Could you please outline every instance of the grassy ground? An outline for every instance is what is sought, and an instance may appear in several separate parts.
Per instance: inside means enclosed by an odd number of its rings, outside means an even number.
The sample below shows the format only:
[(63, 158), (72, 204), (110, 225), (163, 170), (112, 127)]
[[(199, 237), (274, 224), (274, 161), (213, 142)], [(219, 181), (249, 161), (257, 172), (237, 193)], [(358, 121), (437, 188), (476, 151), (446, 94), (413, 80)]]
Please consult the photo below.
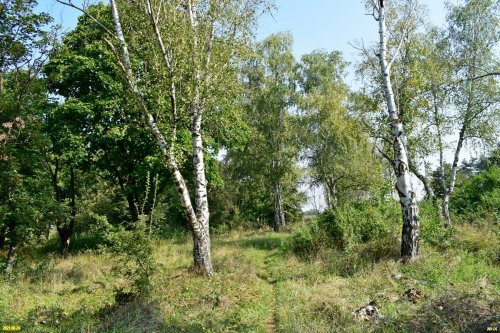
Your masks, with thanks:
[[(108, 254), (90, 250), (82, 251), (65, 260), (54, 254), (44, 255), (26, 252), (19, 256), (18, 269), (0, 285), (0, 324), (18, 324), (27, 332), (312, 332), (480, 332), (495, 326), (499, 313), (499, 277), (497, 238), (493, 235), (486, 236), (471, 227), (462, 227), (458, 233), (461, 245), (454, 249), (440, 250), (423, 243), (421, 258), (414, 264), (401, 264), (397, 257), (399, 246), (397, 240), (375, 248), (367, 244), (347, 253), (328, 249), (306, 257), (297, 256), (286, 249), (292, 234), (266, 231), (252, 232), (235, 232), (213, 237), (213, 252), (215, 275), (210, 279), (195, 276), (191, 271), (191, 246), (188, 235), (158, 242), (155, 257), (160, 269), (152, 276), (152, 293), (148, 298), (116, 301), (114, 289), (127, 283), (112, 274), (112, 263)], [(358, 320), (353, 311), (373, 301), (383, 317), (377, 320)], [(411, 288), (416, 292), (409, 299), (402, 296)]]

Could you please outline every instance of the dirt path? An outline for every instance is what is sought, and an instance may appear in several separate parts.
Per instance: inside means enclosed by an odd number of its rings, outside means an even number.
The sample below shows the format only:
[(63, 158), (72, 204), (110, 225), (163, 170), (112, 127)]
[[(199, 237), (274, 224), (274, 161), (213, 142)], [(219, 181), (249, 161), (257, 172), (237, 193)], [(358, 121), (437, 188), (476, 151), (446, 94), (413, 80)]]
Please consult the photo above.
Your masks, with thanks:
[(279, 250), (281, 243), (284, 238), (282, 233), (278, 236), (273, 234), (265, 234), (254, 237), (246, 241), (248, 245), (253, 247), (261, 252), (262, 256), (261, 256), (258, 264), (259, 270), (257, 274), (257, 277), (269, 286), (270, 299), (268, 299), (267, 318), (265, 322), (266, 331), (270, 333), (274, 333), (279, 331), (279, 319), (277, 309), (279, 305), (277, 300), (277, 296), (279, 292), (279, 275), (276, 270), (276, 266), (281, 258)]
[(276, 290), (275, 281), (269, 281), (267, 282), (271, 285), (272, 291), (272, 301), (270, 305), (269, 312), (269, 314), (267, 322), (267, 328), (269, 333), (275, 333), (276, 331), (277, 318), (276, 311)]
[(265, 271), (266, 275), (259, 277), (268, 283), (271, 288), (272, 298), (269, 308), (269, 311), (267, 323), (268, 332), (273, 333), (277, 332), (277, 314), (276, 310), (277, 302), (277, 280), (273, 278), (271, 268), (270, 270), (270, 265), (272, 265), (272, 257), (275, 251), (271, 251), (267, 256), (264, 262)]

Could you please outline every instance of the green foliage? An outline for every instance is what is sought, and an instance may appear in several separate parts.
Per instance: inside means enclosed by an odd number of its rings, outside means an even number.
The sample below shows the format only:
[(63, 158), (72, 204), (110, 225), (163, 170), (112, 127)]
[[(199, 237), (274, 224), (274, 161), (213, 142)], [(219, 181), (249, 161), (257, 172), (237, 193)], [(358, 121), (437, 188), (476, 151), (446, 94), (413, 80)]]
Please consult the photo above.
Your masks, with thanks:
[(356, 243), (364, 243), (373, 240), (381, 240), (388, 236), (394, 229), (397, 224), (399, 212), (399, 207), (397, 203), (392, 201), (384, 204), (373, 204), (370, 202), (362, 202), (355, 204), (347, 204), (339, 207), (332, 211), (327, 211), (320, 215), (319, 220), (319, 225), (326, 230), (333, 244), (340, 249), (348, 249)]
[(21, 246), (40, 236), (44, 228), (43, 221), (46, 210), (45, 200), (47, 185), (40, 173), (43, 163), (41, 152), (46, 142), (40, 131), (40, 121), (44, 109), (48, 105), (46, 88), (39, 74), (46, 56), (52, 45), (51, 30), (48, 26), (52, 20), (47, 13), (34, 13), (35, 1), (6, 0), (0, 4), (0, 148), (0, 230), (2, 241), (12, 246)]
[(373, 147), (368, 140), (368, 135), (360, 120), (348, 110), (350, 97), (349, 89), (343, 81), (347, 64), (342, 58), (339, 52), (315, 51), (303, 56), (299, 68), (300, 74), (298, 80), (303, 94), (299, 104), (304, 114), (298, 119), (300, 129), (301, 143), (304, 148), (304, 155), (308, 161), (312, 183), (321, 186), (324, 191), (328, 207), (333, 208), (339, 200), (362, 197), (381, 184), (381, 164), (373, 152)]
[(441, 250), (453, 248), (456, 244), (455, 232), (453, 228), (447, 228), (444, 224), (441, 217), (440, 209), (432, 200), (419, 201), (420, 227), (421, 225), (420, 236), (423, 241)]
[(493, 166), (488, 169), (470, 178), (463, 186), (457, 187), (455, 194), (450, 203), (452, 210), (458, 218), (468, 222), (473, 222), (479, 218), (486, 218), (496, 222), (500, 217), (500, 167)]
[(274, 218), (275, 200), (273, 189), (279, 187), (286, 222), (298, 221), (301, 215), (300, 206), (305, 198), (299, 193), (298, 186), (300, 175), (300, 170), (297, 165), (299, 146), (296, 123), (292, 110), (295, 106), (297, 98), (296, 85), (296, 63), (291, 51), (293, 40), (290, 34), (282, 33), (270, 36), (255, 46), (254, 52), (242, 67), (242, 73), (245, 92), (243, 120), (247, 123), (248, 135), (245, 144), (230, 150), (220, 166), (224, 187), (213, 192), (225, 204), (215, 203), (214, 207), (222, 210), (221, 214), (216, 212), (215, 217), (221, 219), (230, 219), (226, 223), (234, 225), (245, 223), (261, 225), (271, 222)]
[[(357, 257), (356, 251), (361, 251), (360, 244), (370, 244), (371, 251), (384, 252), (383, 250), (376, 250), (372, 245), (380, 246), (382, 248), (386, 246), (386, 240), (392, 241), (398, 225), (399, 205), (394, 201), (378, 203), (369, 201), (355, 203), (343, 204), (332, 210), (326, 210), (316, 218), (304, 223), (294, 234), (290, 242), (284, 247), (296, 253), (309, 255), (314, 254), (323, 249), (336, 249)], [(371, 253), (380, 258), (381, 253), (377, 254)]]
[(314, 218), (302, 224), (295, 230), (292, 238), (287, 242), (283, 244), (283, 248), (286, 252), (288, 250), (299, 255), (310, 256), (318, 253), (320, 249), (328, 245), (328, 235), (326, 235), (325, 231), (319, 227), (317, 218)]
[(142, 297), (148, 296), (151, 289), (151, 276), (156, 272), (157, 268), (153, 255), (154, 251), (154, 247), (151, 241), (151, 238), (146, 235), (146, 226), (143, 220), (134, 225), (135, 229), (131, 230), (120, 229), (109, 234), (106, 241), (110, 243), (108, 250), (111, 255), (114, 262), (113, 272), (118, 276), (124, 278), (129, 281), (129, 286), (121, 287), (117, 290), (117, 298), (127, 295)]

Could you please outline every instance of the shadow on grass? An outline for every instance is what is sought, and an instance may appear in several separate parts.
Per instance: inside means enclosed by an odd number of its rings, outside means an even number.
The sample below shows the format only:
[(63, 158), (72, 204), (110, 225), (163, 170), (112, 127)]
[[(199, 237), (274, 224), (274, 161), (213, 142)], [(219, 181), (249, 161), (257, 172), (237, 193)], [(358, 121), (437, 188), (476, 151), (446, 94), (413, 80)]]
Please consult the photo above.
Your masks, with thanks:
[(253, 248), (261, 250), (270, 250), (279, 249), (284, 241), (283, 237), (275, 236), (269, 236), (259, 238), (253, 238), (238, 240), (233, 243), (244, 248)]
[(32, 312), (20, 326), (27, 332), (40, 332), (75, 333), (79, 332), (122, 333), (187, 332), (193, 333), (210, 331), (219, 332), (227, 331), (248, 332), (253, 331), (254, 327), (248, 326), (242, 323), (236, 318), (222, 318), (204, 323), (199, 321), (185, 322), (186, 317), (168, 318), (168, 313), (162, 313), (159, 304), (152, 301), (135, 299), (131, 301), (109, 305), (97, 312), (93, 313), (82, 310), (76, 312), (70, 316), (66, 316), (62, 308), (58, 307), (41, 307)]
[[(90, 250), (97, 250), (101, 246), (106, 244), (106, 241), (104, 235), (100, 234), (77, 233), (72, 236), (69, 249), (69, 254), (74, 254), (79, 253)], [(54, 235), (41, 249), (41, 254), (57, 253), (61, 253), (61, 243), (60, 239), (58, 235)]]

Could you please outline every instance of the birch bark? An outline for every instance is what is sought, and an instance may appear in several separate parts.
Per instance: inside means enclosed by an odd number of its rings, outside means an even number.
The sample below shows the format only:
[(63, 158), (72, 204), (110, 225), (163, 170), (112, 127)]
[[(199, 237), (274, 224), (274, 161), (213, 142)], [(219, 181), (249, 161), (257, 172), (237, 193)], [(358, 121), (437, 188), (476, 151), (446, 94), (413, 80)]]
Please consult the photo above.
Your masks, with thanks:
[(379, 31), (379, 60), (386, 101), (392, 128), (394, 157), (393, 162), (393, 168), (397, 178), (396, 185), (401, 207), (403, 219), (401, 251), (401, 255), (410, 261), (415, 259), (419, 251), (419, 213), (416, 199), (416, 195), (412, 188), (411, 178), (409, 170), (408, 154), (406, 148), (406, 137), (403, 129), (403, 125), (402, 121), (399, 117), (392, 86), (390, 73), (392, 62), (388, 60), (385, 12), (383, 0), (373, 4), (378, 13)]
[[(195, 209), (193, 206), (185, 180), (180, 170), (174, 154), (173, 146), (174, 140), (172, 140), (170, 147), (149, 110), (143, 94), (137, 84), (137, 79), (133, 73), (127, 45), (123, 34), (118, 10), (115, 0), (110, 0), (116, 35), (119, 42), (121, 51), (121, 61), (129, 87), (136, 98), (145, 117), (149, 129), (156, 139), (158, 146), (164, 157), (166, 165), (171, 172), (178, 191), (183, 209), (193, 235), (193, 256), (195, 269), (204, 275), (211, 276), (213, 272), (211, 256), (209, 229), (209, 215), (203, 154), (203, 148), (201, 130), (201, 120), (199, 94), (199, 90), (196, 91), (193, 104), (191, 129), (193, 152), (193, 161), (195, 172)], [(176, 118), (175, 85), (169, 87), (173, 110), (173, 135), (175, 140)], [(171, 65), (168, 55), (156, 26), (154, 26), (157, 40), (167, 63)], [(189, 11), (192, 16), (192, 7), (189, 1)]]

